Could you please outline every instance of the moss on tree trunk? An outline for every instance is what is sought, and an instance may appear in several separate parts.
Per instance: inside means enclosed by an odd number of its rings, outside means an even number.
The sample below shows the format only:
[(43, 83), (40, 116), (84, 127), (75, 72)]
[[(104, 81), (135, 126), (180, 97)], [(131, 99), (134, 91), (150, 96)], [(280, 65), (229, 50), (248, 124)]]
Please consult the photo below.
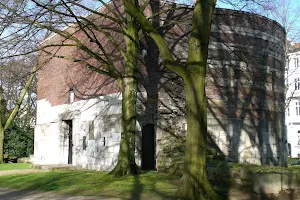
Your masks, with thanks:
[(207, 101), (205, 93), (205, 83), (207, 59), (212, 17), (216, 3), (216, 0), (196, 0), (191, 25), (192, 23), (192, 28), (188, 44), (188, 61), (184, 66), (173, 58), (172, 53), (165, 40), (153, 26), (149, 20), (144, 16), (130, 0), (123, 0), (124, 4), (128, 11), (141, 25), (145, 32), (147, 32), (153, 40), (154, 40), (160, 51), (160, 56), (164, 62), (164, 66), (178, 75), (183, 78), (185, 87), (186, 97), (187, 132), (185, 156), (184, 165), (185, 169), (183, 179), (183, 187), (181, 187), (181, 193), (184, 199), (214, 199), (219, 199), (206, 177), (206, 155), (207, 133)]
[(186, 72), (183, 77), (185, 86), (186, 100), (187, 131), (186, 140), (185, 160), (184, 161), (185, 169), (183, 177), (183, 181), (182, 194), (185, 199), (218, 199), (218, 196), (207, 179), (206, 172), (206, 158), (207, 136), (207, 100), (205, 92), (205, 87), (206, 69), (208, 53), (208, 48), (211, 26), (211, 22), (214, 11), (216, 0), (196, 0), (192, 20), (192, 31), (189, 39), (188, 54), (188, 61), (186, 67)]
[(135, 148), (136, 126), (136, 115), (137, 87), (137, 72), (138, 34), (138, 30), (137, 25), (133, 17), (127, 14), (126, 19), (127, 23), (125, 31), (126, 56), (125, 59), (125, 69), (124, 74), (121, 81), (122, 103), (122, 126), (120, 146), (117, 165), (111, 173), (116, 176), (134, 175), (138, 173), (138, 168), (135, 162)]
[(3, 95), (3, 89), (0, 85), (0, 163), (3, 163), (4, 139), (4, 131), (10, 126), (12, 122), (15, 118), (19, 110), (23, 100), (32, 82), (35, 75), (35, 73), (37, 69), (37, 61), (33, 67), (32, 72), (32, 73), (26, 83), (25, 87), (24, 87), (16, 104), (11, 113), (7, 113), (6, 110), (6, 102)]
[(3, 126), (0, 125), (0, 164), (4, 163), (3, 155), (4, 153), (4, 131)]
[(203, 67), (203, 70), (196, 70), (192, 73), (185, 79), (186, 105), (187, 127), (186, 142), (184, 164), (184, 174), (182, 178), (183, 183), (183, 187), (181, 189), (181, 193), (184, 199), (217, 199), (218, 197), (215, 193), (212, 187), (207, 179), (206, 172), (206, 167), (207, 129), (207, 101), (204, 88), (205, 82), (205, 67)]
[(3, 95), (3, 90), (1, 86), (0, 87), (0, 163), (3, 163), (4, 146), (4, 127), (6, 119), (5, 115), (6, 111), (6, 105)]

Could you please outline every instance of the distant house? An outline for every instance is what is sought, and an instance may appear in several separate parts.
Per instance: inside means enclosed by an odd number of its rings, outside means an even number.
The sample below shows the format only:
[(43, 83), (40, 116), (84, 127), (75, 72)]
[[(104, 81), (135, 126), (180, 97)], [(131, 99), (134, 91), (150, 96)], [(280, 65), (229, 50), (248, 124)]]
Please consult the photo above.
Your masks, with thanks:
[[(216, 9), (211, 31), (207, 72), (206, 93), (209, 101), (208, 114), (208, 120), (209, 142), (210, 146), (217, 149), (218, 154), (223, 154), (228, 160), (243, 163), (281, 165), (287, 165), (287, 140), (284, 128), (284, 103), (285, 33), (283, 28), (276, 22), (261, 16), (245, 12), (222, 9)], [(121, 95), (115, 81), (92, 71), (80, 64), (56, 57), (47, 62), (39, 71), (38, 78), (38, 88), (37, 121), (35, 129), (35, 143), (34, 164), (70, 164), (88, 169), (107, 170), (111, 169), (115, 166), (119, 148), (120, 135)], [(137, 162), (142, 168), (162, 170), (176, 166), (182, 162), (186, 127), (184, 93), (181, 79), (163, 68), (154, 44), (149, 41), (144, 43), (143, 58), (145, 62), (140, 65), (141, 70), (139, 100), (138, 106)], [(189, 22), (192, 9), (182, 5), (174, 15), (180, 16), (180, 23), (170, 26), (164, 26), (167, 30), (161, 30), (178, 59), (185, 59), (188, 33), (190, 29)], [(57, 55), (81, 55), (80, 51), (74, 47), (62, 47), (49, 49)], [(46, 45), (66, 42), (60, 36), (55, 35), (45, 41)], [(74, 34), (85, 43), (93, 46), (81, 31)], [(42, 53), (41, 60), (46, 60), (50, 56)], [(102, 42), (107, 44), (107, 49), (114, 52), (107, 41)], [(115, 9), (119, 8), (113, 3), (109, 3)]]
[(286, 81), (287, 88), (286, 99), (287, 104), (286, 111), (286, 121), (288, 138), (289, 148), (289, 156), (294, 157), (292, 158), (300, 157), (300, 43), (295, 43), (288, 52), (287, 64)]

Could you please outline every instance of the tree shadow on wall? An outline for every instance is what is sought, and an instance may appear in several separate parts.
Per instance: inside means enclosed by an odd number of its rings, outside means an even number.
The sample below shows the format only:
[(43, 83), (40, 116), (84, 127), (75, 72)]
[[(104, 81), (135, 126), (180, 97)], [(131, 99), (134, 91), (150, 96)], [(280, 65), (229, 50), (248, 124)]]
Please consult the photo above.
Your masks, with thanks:
[[(217, 30), (213, 32), (210, 45), (209, 60), (206, 91), (209, 98), (209, 115), (208, 119), (210, 134), (209, 140), (212, 147), (218, 147), (215, 154), (224, 155), (231, 161), (240, 162), (255, 162), (262, 158), (258, 163), (267, 164), (281, 164), (277, 154), (284, 148), (284, 143), (280, 126), (277, 122), (283, 120), (282, 112), (271, 112), (266, 106), (272, 105), (275, 110), (280, 107), (281, 93), (276, 91), (275, 86), (282, 78), (282, 63), (266, 53), (265, 49), (277, 50), (278, 45), (270, 45), (264, 40), (259, 40), (263, 47), (259, 47), (250, 37), (246, 38), (245, 34), (240, 34), (240, 30), (235, 29), (236, 24), (249, 24), (254, 29), (260, 29), (257, 24), (255, 19), (241, 17), (238, 11), (228, 18), (228, 14), (216, 11), (217, 15), (214, 20)], [(176, 174), (181, 174), (184, 150), (186, 126), (185, 113), (185, 100), (182, 80), (173, 73), (163, 68), (163, 64), (159, 57), (159, 52), (154, 42), (147, 35), (143, 35), (141, 45), (139, 98), (138, 109), (139, 114), (138, 121), (142, 130), (148, 124), (154, 124), (156, 169), (163, 171), (170, 171)], [(153, 15), (152, 23), (164, 37), (172, 50), (174, 58), (185, 64), (187, 55), (186, 49), (189, 33), (191, 28), (189, 23), (192, 9), (174, 4), (160, 5), (159, 1), (150, 1), (150, 5)], [(100, 78), (88, 75), (80, 80), (69, 80), (68, 85), (76, 90), (76, 97), (86, 99), (99, 95), (98, 85), (106, 91), (111, 90), (105, 88), (114, 85), (108, 78), (106, 87), (104, 81), (99, 84), (96, 80)], [(138, 177), (136, 177), (136, 191), (132, 194), (138, 198), (143, 188), (139, 183)], [(282, 143), (279, 151), (274, 152), (274, 143), (271, 138)], [(123, 66), (119, 56), (117, 52), (113, 59), (122, 68)], [(89, 93), (89, 83), (97, 83), (94, 92)], [(239, 43), (240, 46), (231, 47), (232, 43)], [(81, 55), (83, 59), (91, 59), (86, 55)], [(81, 87), (75, 87), (81, 82), (85, 84)], [(81, 74), (81, 68), (73, 74)], [(110, 49), (111, 56), (115, 53), (114, 49)], [(117, 92), (119, 89), (112, 89), (111, 92)], [(230, 29), (223, 31), (222, 26)], [(137, 153), (142, 154), (140, 147)], [(68, 97), (64, 96), (66, 103)], [(270, 71), (276, 72), (271, 75)], [(166, 12), (159, 12), (165, 9)], [(65, 89), (65, 93), (70, 92)]]
[[(139, 123), (142, 129), (148, 124), (154, 124), (155, 128), (156, 152), (156, 169), (180, 176), (182, 175), (185, 146), (186, 121), (185, 100), (185, 94), (182, 79), (175, 74), (164, 68), (161, 60), (159, 57), (159, 52), (153, 40), (146, 35), (141, 43), (144, 51), (142, 64), (146, 66), (142, 73), (142, 77), (140, 83), (139, 91), (147, 93), (139, 97)], [(164, 5), (165, 12), (161, 12), (160, 2), (156, 1), (151, 1), (150, 5), (152, 10), (153, 16), (152, 24), (166, 40), (175, 58), (183, 63), (187, 61), (187, 43), (189, 34), (191, 29), (189, 23), (184, 23), (190, 21), (192, 9), (179, 5), (173, 4)], [(209, 157), (214, 158), (224, 158), (220, 149)], [(210, 138), (209, 143), (211, 147), (218, 147), (214, 140)], [(214, 185), (215, 177), (218, 173), (212, 173), (210, 179)], [(222, 192), (225, 197), (228, 193), (228, 186)], [(228, 169), (225, 167), (223, 173)], [(227, 185), (228, 181), (222, 183)]]
[[(215, 20), (224, 26), (214, 26), (210, 45), (214, 46), (214, 50), (211, 49), (208, 67), (207, 93), (210, 98), (209, 108), (211, 121), (215, 126), (218, 131), (214, 132), (213, 137), (227, 147), (225, 154), (236, 162), (246, 162), (258, 164), (284, 165), (286, 159), (284, 155), (286, 143), (283, 129), (284, 117), (284, 98), (282, 93), (284, 76), (284, 58), (283, 43), (274, 44), (273, 42), (266, 40), (262, 38), (264, 33), (258, 34), (254, 37), (246, 34), (240, 34), (241, 29), (234, 26), (234, 22), (238, 23), (247, 22), (250, 28), (259, 30), (263, 27), (258, 27), (257, 22), (261, 20), (268, 20), (247, 14), (242, 16), (240, 13), (233, 13), (228, 21), (224, 20), (224, 16), (220, 13)], [(284, 33), (279, 31), (282, 30), (276, 25), (271, 24), (272, 31), (281, 33), (282, 39)], [(241, 49), (235, 47), (236, 42), (241, 46)], [(279, 58), (274, 56), (280, 54)], [(224, 24), (227, 26), (225, 30)], [(269, 53), (266, 49), (270, 49)], [(228, 27), (233, 27), (228, 30)]]
[[(266, 32), (271, 36), (275, 31), (279, 38), (283, 41), (284, 33), (278, 25), (268, 20), (254, 15), (236, 12), (227, 13), (217, 10), (212, 33), (210, 44), (206, 91), (209, 99), (209, 108), (208, 123), (211, 139), (211, 145), (217, 147), (217, 153), (225, 155), (228, 161), (250, 163), (254, 164), (285, 165), (286, 139), (283, 128), (284, 118), (284, 99), (283, 94), (284, 66), (284, 42), (274, 43), (274, 38), (265, 39)], [(160, 82), (151, 81), (157, 90), (153, 90), (158, 98), (156, 109), (153, 113), (158, 113), (156, 123), (157, 147), (157, 170), (169, 170), (173, 168), (173, 172), (179, 172), (182, 165), (182, 158), (184, 154), (185, 128), (185, 113), (183, 88), (181, 79), (175, 75), (166, 70), (159, 76), (154, 72), (154, 77), (161, 77)], [(169, 30), (163, 33), (172, 49), (175, 57), (185, 62), (186, 56), (182, 49), (186, 49), (189, 25), (172, 24)], [(246, 32), (249, 27), (253, 30), (261, 30), (255, 36)], [(261, 21), (266, 21), (266, 27), (260, 27)], [(242, 28), (246, 23), (248, 27)]]

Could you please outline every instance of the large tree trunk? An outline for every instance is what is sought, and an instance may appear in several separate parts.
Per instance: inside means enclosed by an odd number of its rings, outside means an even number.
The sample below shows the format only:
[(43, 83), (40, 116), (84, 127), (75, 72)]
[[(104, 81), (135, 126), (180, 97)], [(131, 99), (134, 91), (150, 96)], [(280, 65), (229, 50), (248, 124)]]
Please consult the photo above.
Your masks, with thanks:
[(182, 179), (183, 181), (182, 194), (185, 199), (217, 199), (217, 195), (215, 193), (206, 176), (206, 157), (207, 135), (207, 100), (205, 95), (205, 91), (204, 87), (205, 83), (205, 75), (203, 71), (197, 70), (184, 80), (185, 82), (186, 101), (187, 131), (186, 139), (185, 158), (184, 162), (185, 168), (184, 175)]
[(1, 165), (4, 161), (3, 159), (4, 149), (4, 129), (2, 125), (0, 125), (0, 163)]
[(8, 119), (5, 121), (4, 126), (4, 130), (6, 130), (10, 125), (15, 118), (20, 108), (24, 98), (28, 90), (29, 89), (35, 75), (37, 68), (37, 64), (38, 66), (37, 60), (32, 69), (32, 73), (27, 81), (25, 86), (22, 91), (20, 96), (14, 108), (10, 114), (9, 115)]
[(3, 96), (3, 90), (1, 86), (0, 87), (0, 163), (3, 163), (4, 143), (4, 132), (10, 125), (15, 118), (19, 110), (23, 100), (27, 92), (27, 91), (30, 86), (35, 75), (35, 74), (37, 67), (37, 62), (36, 62), (32, 70), (32, 73), (27, 81), (25, 86), (14, 108), (10, 114), (9, 115), (7, 119), (6, 118), (6, 107), (5, 100)]
[(216, 1), (214, 0), (196, 0), (192, 21), (192, 31), (189, 39), (188, 54), (188, 61), (186, 67), (186, 75), (183, 77), (185, 86), (186, 98), (187, 133), (186, 138), (186, 143), (185, 158), (184, 162), (185, 168), (183, 179), (182, 195), (186, 199), (217, 199), (218, 197), (207, 179), (206, 172), (206, 157), (207, 135), (207, 100), (205, 92), (205, 87), (206, 69), (208, 53), (208, 46), (210, 35), (210, 27)]
[(140, 23), (143, 28), (150, 36), (154, 40), (160, 51), (160, 55), (164, 62), (164, 66), (171, 70), (183, 78), (185, 86), (186, 96), (187, 134), (184, 166), (185, 164), (185, 170), (183, 178), (183, 187), (181, 187), (183, 197), (187, 199), (217, 199), (218, 197), (206, 177), (206, 156), (207, 134), (207, 101), (205, 93), (205, 83), (207, 59), (212, 17), (216, 3), (216, 0), (196, 0), (192, 20), (192, 29), (189, 40), (188, 49), (188, 61), (184, 67), (172, 57), (172, 53), (163, 37), (157, 31), (146, 17), (140, 13), (138, 9), (134, 6), (130, 0), (123, 0), (125, 6), (133, 17)]
[(3, 163), (4, 146), (4, 125), (6, 120), (5, 118), (5, 114), (6, 108), (5, 101), (3, 95), (3, 90), (1, 86), (0, 87), (0, 163)]
[(135, 148), (136, 126), (136, 115), (137, 87), (137, 60), (138, 46), (137, 48), (138, 40), (138, 29), (134, 19), (128, 15), (126, 17), (127, 22), (127, 26), (125, 32), (126, 55), (125, 62), (125, 72), (121, 82), (122, 100), (122, 128), (120, 146), (117, 165), (112, 172), (115, 176), (133, 175), (138, 173), (138, 168), (135, 162)]
[(112, 172), (113, 175), (118, 176), (133, 175), (138, 173), (138, 168), (135, 162), (135, 148), (136, 126), (136, 109), (135, 105), (136, 99), (136, 91), (137, 91), (135, 78), (128, 77), (123, 79), (122, 96), (122, 129), (121, 136), (120, 147), (117, 166), (115, 168)]

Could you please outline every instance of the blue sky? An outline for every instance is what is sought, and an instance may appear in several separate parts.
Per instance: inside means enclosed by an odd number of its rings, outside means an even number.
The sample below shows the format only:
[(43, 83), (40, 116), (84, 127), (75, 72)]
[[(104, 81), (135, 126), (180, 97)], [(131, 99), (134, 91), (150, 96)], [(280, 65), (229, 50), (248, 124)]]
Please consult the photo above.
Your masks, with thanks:
[[(284, 25), (280, 19), (276, 16), (271, 12), (273, 11), (267, 12), (261, 8), (256, 5), (248, 5), (248, 10), (253, 11), (263, 15), (272, 19), (287, 27), (288, 31), (288, 39), (289, 39), (295, 42), (300, 42), (300, 0), (273, 0), (273, 4), (274, 10), (276, 10), (282, 12), (286, 9), (288, 11), (287, 18), (288, 19), (286, 25)], [(244, 0), (217, 0), (217, 7), (235, 9), (247, 10), (246, 8), (240, 5), (242, 4), (233, 4), (239, 6), (232, 7), (234, 6), (227, 3), (222, 3), (225, 2), (237, 2), (242, 1)], [(99, 1), (95, 0), (87, 0), (83, 1), (86, 5), (92, 9), (96, 9), (100, 6)], [(28, 7), (30, 8), (33, 5), (29, 3)], [(186, 2), (188, 0), (178, 0)], [(245, 2), (250, 2), (252, 1), (243, 1)], [(258, 1), (261, 2), (261, 0)]]

